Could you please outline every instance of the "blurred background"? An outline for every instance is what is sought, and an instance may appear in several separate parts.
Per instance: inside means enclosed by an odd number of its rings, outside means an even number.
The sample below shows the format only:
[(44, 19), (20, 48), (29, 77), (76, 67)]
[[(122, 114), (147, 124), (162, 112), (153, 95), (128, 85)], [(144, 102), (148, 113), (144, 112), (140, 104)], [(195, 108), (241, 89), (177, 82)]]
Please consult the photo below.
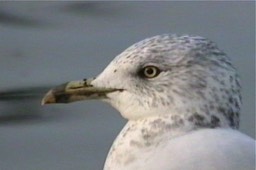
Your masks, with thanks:
[(53, 170), (98, 170), (103, 168), (105, 157), (113, 141), (126, 122), (110, 105), (96, 101), (82, 102), (65, 105), (40, 106), (40, 101), (46, 91), (53, 86), (72, 80), (95, 76), (118, 54), (134, 43), (148, 37), (164, 33), (193, 34), (207, 37), (216, 42), (230, 57), (240, 73), (243, 89), (243, 104), (240, 130), (255, 139), (255, 2), (121, 2), (0, 2), (0, 131), (0, 170), (38, 170), (42, 169)]

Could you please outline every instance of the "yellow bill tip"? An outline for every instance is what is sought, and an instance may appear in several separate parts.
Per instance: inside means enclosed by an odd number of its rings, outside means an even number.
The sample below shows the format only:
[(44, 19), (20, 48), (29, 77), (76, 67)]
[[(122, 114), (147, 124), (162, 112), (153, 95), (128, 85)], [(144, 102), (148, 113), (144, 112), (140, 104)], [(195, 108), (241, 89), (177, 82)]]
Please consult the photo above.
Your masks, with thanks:
[(49, 104), (56, 103), (56, 99), (54, 95), (52, 90), (51, 90), (49, 91), (48, 91), (46, 95), (44, 97), (41, 102), (41, 105)]

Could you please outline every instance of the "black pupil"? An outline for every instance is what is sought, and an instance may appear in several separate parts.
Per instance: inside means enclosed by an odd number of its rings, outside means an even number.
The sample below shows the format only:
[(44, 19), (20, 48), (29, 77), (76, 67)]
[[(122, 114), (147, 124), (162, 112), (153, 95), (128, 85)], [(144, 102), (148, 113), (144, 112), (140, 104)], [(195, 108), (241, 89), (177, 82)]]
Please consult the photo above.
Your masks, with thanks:
[(138, 75), (143, 78), (153, 78), (157, 76), (158, 76), (161, 71), (156, 67), (152, 66), (148, 66), (143, 68), (138, 72)]
[(154, 69), (152, 68), (147, 68), (146, 71), (147, 76), (148, 75), (152, 75), (154, 73)]

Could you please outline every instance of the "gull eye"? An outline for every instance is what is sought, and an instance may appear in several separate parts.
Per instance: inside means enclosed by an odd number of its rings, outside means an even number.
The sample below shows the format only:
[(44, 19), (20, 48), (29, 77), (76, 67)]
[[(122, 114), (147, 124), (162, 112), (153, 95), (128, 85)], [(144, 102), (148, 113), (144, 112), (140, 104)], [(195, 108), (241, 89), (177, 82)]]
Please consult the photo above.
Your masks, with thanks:
[(160, 74), (161, 70), (158, 68), (154, 66), (147, 66), (145, 67), (141, 70), (139, 74), (143, 77), (146, 78), (152, 78), (156, 77)]

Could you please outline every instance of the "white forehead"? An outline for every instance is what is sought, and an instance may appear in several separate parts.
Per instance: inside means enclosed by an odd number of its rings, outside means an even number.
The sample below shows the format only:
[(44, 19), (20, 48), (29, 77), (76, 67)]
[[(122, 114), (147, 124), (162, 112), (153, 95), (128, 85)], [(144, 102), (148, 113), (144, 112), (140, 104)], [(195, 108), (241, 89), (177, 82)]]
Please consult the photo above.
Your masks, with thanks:
[(174, 34), (163, 34), (148, 38), (134, 44), (125, 50), (120, 54), (106, 67), (101, 76), (110, 77), (114, 75), (117, 77), (119, 76), (127, 79), (131, 78), (130, 74), (136, 74), (138, 70), (148, 65), (153, 65), (165, 70), (174, 66), (190, 65), (194, 63), (200, 64), (202, 66), (217, 65), (221, 64), (222, 65), (230, 62), (226, 55), (221, 51), (220, 51), (215, 43), (203, 37), (198, 36), (186, 35), (179, 36)]
[(195, 51), (198, 53), (206, 53), (211, 50), (218, 50), (215, 44), (205, 38), (199, 36), (195, 36), (185, 35), (181, 36), (166, 34), (155, 36), (154, 37), (148, 38), (137, 43), (128, 48), (114, 59), (112, 62), (114, 64), (125, 64), (129, 65), (138, 64), (142, 64), (146, 62), (169, 62), (175, 64), (186, 57), (194, 57), (189, 53), (193, 53)]

